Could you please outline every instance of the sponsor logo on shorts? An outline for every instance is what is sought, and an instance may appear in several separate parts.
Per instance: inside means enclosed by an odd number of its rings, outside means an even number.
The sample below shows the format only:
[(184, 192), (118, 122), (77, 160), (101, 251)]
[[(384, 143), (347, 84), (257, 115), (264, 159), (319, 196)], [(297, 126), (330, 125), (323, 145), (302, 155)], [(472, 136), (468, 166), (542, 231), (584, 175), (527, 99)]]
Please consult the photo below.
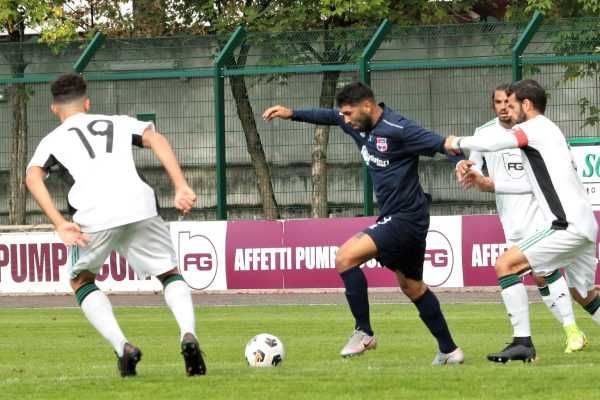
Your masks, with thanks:
[(215, 279), (219, 265), (217, 255), (216, 248), (208, 237), (201, 235), (194, 235), (187, 231), (179, 232), (178, 241), (179, 266), (182, 274), (188, 284), (191, 288), (199, 290), (207, 288)]
[(450, 277), (452, 273), (454, 265), (454, 252), (451, 244), (447, 237), (441, 232), (434, 230), (429, 230), (427, 237), (427, 242), (425, 254), (424, 265), (423, 278), (426, 284), (434, 287), (443, 285)]

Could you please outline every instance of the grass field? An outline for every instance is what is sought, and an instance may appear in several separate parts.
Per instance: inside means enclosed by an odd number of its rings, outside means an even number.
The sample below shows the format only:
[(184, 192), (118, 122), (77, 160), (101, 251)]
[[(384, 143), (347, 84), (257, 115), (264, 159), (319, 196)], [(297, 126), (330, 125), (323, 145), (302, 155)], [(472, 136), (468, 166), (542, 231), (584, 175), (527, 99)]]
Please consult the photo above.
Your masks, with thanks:
[[(489, 352), (500, 350), (511, 337), (510, 325), (502, 304), (443, 306), (455, 339), (467, 356), (464, 366), (429, 366), (437, 350), (434, 340), (425, 329), (412, 305), (372, 305), (373, 325), (379, 340), (379, 348), (354, 359), (341, 359), (338, 354), (352, 330), (351, 316), (346, 306), (212, 307), (197, 309), (198, 332), (206, 357), (208, 372), (204, 377), (186, 378), (179, 348), (176, 324), (167, 308), (116, 308), (115, 312), (128, 338), (142, 349), (144, 356), (138, 367), (138, 376), (123, 379), (117, 374), (115, 357), (111, 348), (89, 324), (79, 309), (0, 309), (0, 399), (289, 399), (538, 399), (593, 398), (597, 388), (596, 376), (600, 371), (600, 328), (576, 305), (579, 326), (587, 333), (590, 344), (583, 352), (564, 355), (564, 335), (561, 328), (543, 304), (532, 304), (532, 327), (539, 360), (530, 364), (516, 362), (505, 365), (487, 362), (485, 355)], [(249, 368), (243, 357), (244, 345), (254, 334), (268, 332), (279, 336), (285, 345), (286, 359), (280, 367), (264, 369)]]

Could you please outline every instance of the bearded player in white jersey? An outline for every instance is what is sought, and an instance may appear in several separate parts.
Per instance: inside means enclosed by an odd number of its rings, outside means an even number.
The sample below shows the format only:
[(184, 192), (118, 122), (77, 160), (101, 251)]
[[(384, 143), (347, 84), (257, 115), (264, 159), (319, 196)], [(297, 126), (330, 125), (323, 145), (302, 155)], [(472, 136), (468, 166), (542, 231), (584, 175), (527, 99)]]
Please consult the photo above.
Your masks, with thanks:
[[(190, 291), (178, 269), (176, 256), (168, 230), (158, 212), (158, 205), (154, 191), (141, 177), (134, 164), (132, 146), (151, 148), (168, 173), (175, 187), (175, 207), (187, 214), (196, 200), (196, 194), (188, 185), (173, 151), (165, 137), (154, 130), (154, 124), (125, 116), (89, 115), (90, 103), (86, 93), (86, 81), (78, 74), (65, 74), (57, 78), (51, 85), (53, 100), (51, 111), (60, 118), (61, 125), (42, 139), (27, 168), (26, 183), (35, 200), (54, 225), (60, 237), (70, 250), (70, 283), (84, 315), (99, 332), (113, 347), (118, 359), (118, 368), (122, 377), (136, 375), (136, 366), (142, 355), (141, 350), (127, 340), (115, 318), (109, 298), (95, 285), (95, 280), (110, 252), (115, 250), (126, 259), (140, 278), (155, 276), (162, 282), (166, 304), (171, 310), (180, 328), (180, 343), (188, 376), (205, 374), (206, 368), (195, 332), (195, 318)], [(57, 169), (60, 177), (69, 185), (68, 203), (73, 222), (66, 220), (56, 206), (44, 182), (51, 169)]]
[(598, 226), (587, 194), (576, 171), (576, 165), (565, 138), (560, 129), (544, 115), (547, 101), (546, 93), (538, 82), (528, 79), (510, 85), (507, 91), (510, 109), (517, 123), (507, 134), (483, 137), (452, 137), (446, 150), (456, 153), (460, 148), (486, 152), (515, 148), (521, 148), (524, 171), (543, 216), (543, 223), (534, 233), (529, 235), (510, 248), (497, 259), (495, 269), (502, 291), (502, 297), (510, 318), (514, 332), (513, 341), (504, 350), (488, 355), (488, 360), (503, 363), (512, 360), (532, 361), (537, 356), (531, 337), (527, 292), (519, 276), (531, 271), (538, 275), (545, 275), (563, 266), (571, 295), (591, 314), (594, 321), (600, 323), (600, 299), (595, 284), (596, 267), (595, 244), (598, 232)]
[[(543, 216), (533, 195), (531, 186), (524, 175), (520, 149), (506, 149), (498, 152), (487, 152), (471, 151), (469, 161), (463, 160), (457, 164), (457, 170), (465, 173), (459, 178), (464, 189), (474, 187), (481, 191), (494, 193), (498, 212), (508, 246), (514, 245), (529, 234), (534, 233), (536, 228), (543, 224)], [(587, 343), (585, 336), (577, 326), (567, 283), (559, 269), (545, 276), (530, 274), (536, 284), (544, 302), (556, 318), (562, 325), (567, 337), (565, 353), (571, 353), (583, 349)], [(506, 91), (510, 85), (506, 83), (496, 88), (492, 96), (493, 106), (497, 117), (476, 129), (474, 137), (505, 135), (515, 124), (509, 109)], [(482, 169), (485, 164), (489, 176), (483, 176)]]

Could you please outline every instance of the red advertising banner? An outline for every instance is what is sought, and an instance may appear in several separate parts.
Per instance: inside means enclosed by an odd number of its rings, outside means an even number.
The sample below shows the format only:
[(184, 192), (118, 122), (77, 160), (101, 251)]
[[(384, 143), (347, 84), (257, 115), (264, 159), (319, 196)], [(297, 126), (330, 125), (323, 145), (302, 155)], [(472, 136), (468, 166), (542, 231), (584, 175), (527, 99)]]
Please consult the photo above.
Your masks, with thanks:
[[(340, 245), (355, 233), (360, 231), (376, 220), (375, 218), (323, 219), (280, 221), (229, 221), (226, 238), (227, 289), (253, 289), (262, 288), (266, 289), (299, 288), (342, 288), (342, 282), (335, 268), (335, 256)], [(372, 287), (382, 283), (387, 286), (396, 286), (395, 275), (388, 271), (381, 271), (377, 274), (372, 274), (372, 268), (383, 269), (372, 261), (365, 269), (368, 281)], [(387, 275), (388, 280), (381, 281), (379, 274)]]
[[(307, 288), (343, 288), (342, 281), (335, 267), (335, 257), (340, 246), (351, 237), (377, 221), (374, 217), (356, 218), (311, 219), (303, 220), (277, 221), (234, 221), (228, 223), (226, 238), (226, 262), (227, 289), (284, 289)], [(424, 281), (432, 286), (462, 287), (462, 270), (460, 266), (460, 237), (461, 217), (434, 217), (432, 221), (429, 234), (424, 269)], [(373, 259), (362, 265), (370, 287), (398, 287), (396, 275)]]
[[(494, 269), (494, 265), (496, 260), (507, 248), (501, 224), (498, 215), (478, 215), (476, 216), (464, 216), (462, 224), (462, 262), (464, 286), (498, 286), (498, 281)], [(596, 260), (598, 263), (598, 249), (599, 240), (597, 237), (596, 242)], [(526, 276), (525, 283), (530, 285), (534, 284), (532, 279)], [(600, 270), (597, 270), (596, 277), (596, 283), (600, 282)], [(600, 212), (595, 212), (596, 220), (600, 222)]]

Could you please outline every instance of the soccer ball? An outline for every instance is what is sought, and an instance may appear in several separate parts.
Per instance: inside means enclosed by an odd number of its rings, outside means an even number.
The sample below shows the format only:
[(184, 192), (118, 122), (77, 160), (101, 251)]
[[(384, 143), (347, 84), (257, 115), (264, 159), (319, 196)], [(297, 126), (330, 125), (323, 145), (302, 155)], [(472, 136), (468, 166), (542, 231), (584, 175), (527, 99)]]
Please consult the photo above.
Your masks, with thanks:
[(252, 367), (271, 367), (280, 365), (283, 362), (285, 354), (283, 344), (279, 338), (273, 335), (265, 333), (261, 333), (250, 340), (246, 346), (245, 351), (245, 357), (248, 363)]

